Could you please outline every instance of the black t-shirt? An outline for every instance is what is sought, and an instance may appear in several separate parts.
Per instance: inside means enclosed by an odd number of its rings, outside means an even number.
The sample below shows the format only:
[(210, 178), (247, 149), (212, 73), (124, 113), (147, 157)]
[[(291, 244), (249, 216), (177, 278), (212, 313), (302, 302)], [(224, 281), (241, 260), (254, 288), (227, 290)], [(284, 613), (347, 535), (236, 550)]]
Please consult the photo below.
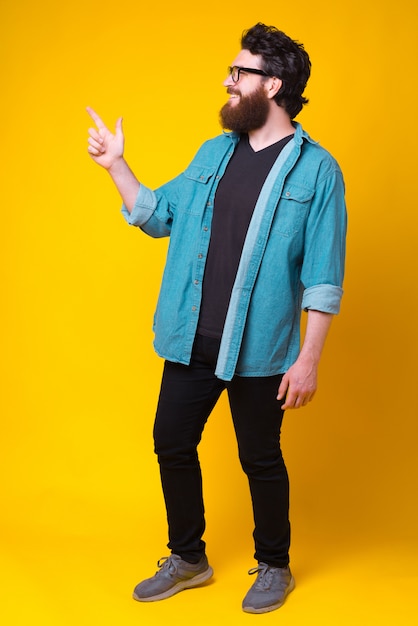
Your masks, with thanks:
[(294, 135), (291, 135), (257, 152), (252, 149), (247, 135), (243, 135), (239, 142), (216, 191), (210, 241), (204, 276), (201, 308), (197, 333), (211, 337), (220, 338), (222, 333), (233, 284), (235, 279), (247, 230), (259, 195), (269, 171), (283, 148)]

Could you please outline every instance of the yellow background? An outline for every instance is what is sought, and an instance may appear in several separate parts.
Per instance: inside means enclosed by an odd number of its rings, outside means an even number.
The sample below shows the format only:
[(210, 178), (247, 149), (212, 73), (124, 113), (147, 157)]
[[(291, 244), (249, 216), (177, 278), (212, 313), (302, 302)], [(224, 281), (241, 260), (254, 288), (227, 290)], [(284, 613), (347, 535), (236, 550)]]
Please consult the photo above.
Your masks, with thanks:
[[(296, 3), (234, 1), (141, 3), (130, 0), (2, 1), (0, 10), (1, 116), (1, 409), (0, 622), (6, 625), (122, 624), (247, 623), (252, 619), (308, 626), (417, 624), (417, 525), (417, 229), (417, 10), (414, 2), (300, 0)], [(125, 224), (119, 212), (120, 200), (109, 179), (87, 156), (87, 105), (93, 106), (110, 125), (123, 114), (127, 140), (126, 155), (134, 170), (151, 187), (164, 182), (186, 166), (203, 140), (220, 132), (217, 112), (225, 100), (224, 73), (238, 51), (241, 32), (258, 21), (274, 24), (305, 44), (314, 66), (307, 92), (311, 102), (298, 119), (338, 159), (345, 174), (349, 212), (347, 276), (341, 315), (335, 320), (321, 365), (320, 390), (311, 406), (286, 416), (283, 439), (291, 479), (293, 532), (292, 563), (298, 587), (281, 611), (257, 618), (241, 613), (241, 600), (251, 582), (246, 570), (253, 566), (252, 521), (246, 482), (239, 468), (226, 400), (222, 399), (207, 428), (201, 450), (206, 496), (208, 553), (216, 574), (214, 583), (156, 604), (133, 603), (130, 590), (141, 579), (155, 572), (157, 558), (167, 553), (164, 512), (151, 434), (162, 363), (152, 350), (151, 324), (167, 242), (150, 240)]]

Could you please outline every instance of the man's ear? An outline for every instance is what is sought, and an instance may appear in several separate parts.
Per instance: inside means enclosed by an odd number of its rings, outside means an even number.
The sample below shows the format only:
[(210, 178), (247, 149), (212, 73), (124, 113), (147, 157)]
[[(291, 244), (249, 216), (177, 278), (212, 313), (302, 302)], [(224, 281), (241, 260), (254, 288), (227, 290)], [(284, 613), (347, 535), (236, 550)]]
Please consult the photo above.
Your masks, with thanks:
[(266, 90), (267, 96), (271, 99), (275, 97), (280, 89), (282, 85), (282, 80), (277, 77), (273, 76), (268, 79), (266, 86)]

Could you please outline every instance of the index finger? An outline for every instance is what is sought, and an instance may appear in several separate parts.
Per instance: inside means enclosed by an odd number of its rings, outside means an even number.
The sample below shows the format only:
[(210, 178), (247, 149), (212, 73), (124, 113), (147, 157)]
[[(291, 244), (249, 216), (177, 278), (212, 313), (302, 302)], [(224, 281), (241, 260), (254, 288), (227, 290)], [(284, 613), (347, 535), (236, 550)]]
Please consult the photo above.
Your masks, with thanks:
[(298, 395), (291, 385), (288, 385), (284, 399), (285, 400), (281, 407), (284, 410), (288, 409), (295, 408), (295, 404), (298, 397)]
[(86, 107), (86, 109), (88, 113), (95, 123), (98, 129), (102, 129), (106, 127), (104, 123), (98, 114), (90, 107)]
[(286, 375), (284, 375), (280, 384), (278, 390), (277, 400), (283, 399), (285, 396), (289, 385), (288, 380)]

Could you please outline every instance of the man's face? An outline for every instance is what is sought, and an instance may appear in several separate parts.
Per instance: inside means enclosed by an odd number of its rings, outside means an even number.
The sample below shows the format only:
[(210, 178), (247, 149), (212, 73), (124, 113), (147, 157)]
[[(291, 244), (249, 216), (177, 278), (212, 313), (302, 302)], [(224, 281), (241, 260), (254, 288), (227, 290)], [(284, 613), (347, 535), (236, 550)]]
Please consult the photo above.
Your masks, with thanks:
[[(227, 88), (227, 92), (230, 96), (229, 101), (221, 108), (220, 115), (222, 127), (239, 133), (252, 131), (261, 128), (266, 122), (270, 108), (270, 100), (267, 96), (264, 84), (264, 78), (259, 75), (248, 73), (242, 71), (239, 76), (239, 80), (235, 83), (230, 76), (223, 83)], [(258, 55), (253, 55), (247, 50), (242, 50), (233, 62), (233, 66), (257, 69), (261, 69), (261, 57)]]

